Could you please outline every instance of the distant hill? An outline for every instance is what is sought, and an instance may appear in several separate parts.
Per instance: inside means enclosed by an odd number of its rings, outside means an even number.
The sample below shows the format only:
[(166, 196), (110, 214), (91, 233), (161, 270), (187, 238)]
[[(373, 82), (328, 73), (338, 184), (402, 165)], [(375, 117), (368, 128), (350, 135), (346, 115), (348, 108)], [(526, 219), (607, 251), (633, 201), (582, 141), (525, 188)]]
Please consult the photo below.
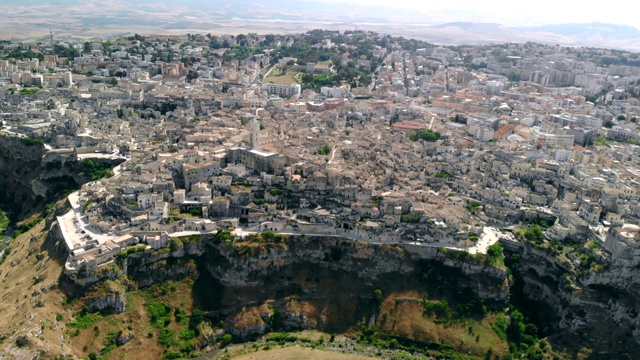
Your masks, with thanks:
[(477, 37), (480, 42), (484, 39), (493, 41), (497, 40), (502, 41), (503, 38), (507, 42), (511, 37), (519, 35), (519, 30), (496, 23), (470, 22), (451, 22), (440, 25), (430, 27), (438, 31), (453, 31)]
[(439, 25), (433, 26), (435, 28), (456, 27), (467, 30), (474, 26), (476, 24), (472, 22), (449, 22), (451, 23), (447, 23)]
[(508, 27), (501, 24), (495, 23), (486, 23), (464, 22), (450, 22), (452, 23), (441, 24), (443, 25), (432, 26), (435, 28), (445, 28), (456, 27), (468, 31), (488, 33), (495, 32), (513, 31), (514, 29)]
[[(234, 33), (244, 31), (258, 32), (295, 33), (322, 28), (342, 31), (357, 28), (381, 33), (418, 39), (445, 45), (480, 44), (529, 41), (568, 46), (589, 46), (640, 51), (640, 31), (636, 27), (596, 22), (579, 24), (557, 24), (531, 27), (507, 26), (495, 22), (498, 18), (492, 14), (467, 11), (430, 11), (426, 8), (417, 7), (409, 11), (389, 5), (366, 5), (335, 0), (274, 0), (267, 2), (256, 0), (143, 0), (109, 0), (104, 3), (82, 0), (0, 0), (0, 11), (8, 14), (0, 23), (0, 39), (10, 39), (14, 41), (43, 41), (48, 39), (50, 28), (58, 39), (80, 41), (139, 34), (187, 33)], [(528, 21), (526, 15), (521, 15), (522, 23)]]
[(517, 27), (518, 30), (526, 32), (547, 32), (561, 35), (574, 36), (583, 38), (600, 37), (604, 39), (618, 40), (635, 39), (640, 38), (640, 30), (634, 27), (622, 25), (594, 22), (595, 23), (575, 24), (556, 24), (533, 27)]

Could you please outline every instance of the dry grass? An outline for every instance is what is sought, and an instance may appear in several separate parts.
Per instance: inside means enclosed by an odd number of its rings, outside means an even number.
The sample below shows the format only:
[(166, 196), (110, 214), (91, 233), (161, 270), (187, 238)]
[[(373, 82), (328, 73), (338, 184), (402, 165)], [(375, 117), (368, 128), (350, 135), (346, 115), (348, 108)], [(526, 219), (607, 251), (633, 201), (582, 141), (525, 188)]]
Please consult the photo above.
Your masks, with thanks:
[(245, 360), (255, 360), (259, 359), (264, 360), (322, 360), (326, 359), (345, 360), (350, 360), (375, 359), (373, 358), (349, 354), (345, 354), (326, 350), (313, 349), (296, 346), (269, 350), (260, 350), (256, 352), (235, 357), (232, 359)]
[[(30, 359), (42, 351), (46, 351), (46, 358), (55, 358), (61, 355), (70, 354), (86, 359), (91, 352), (97, 353), (106, 346), (105, 342), (110, 331), (132, 332), (136, 336), (129, 343), (112, 351), (108, 359), (157, 359), (162, 357), (164, 349), (157, 341), (158, 330), (150, 324), (146, 311), (146, 302), (150, 300), (161, 301), (175, 308), (179, 308), (189, 315), (193, 307), (191, 283), (187, 280), (181, 283), (175, 283), (175, 289), (166, 293), (156, 292), (149, 290), (127, 292), (127, 308), (123, 314), (105, 316), (90, 315), (96, 320), (84, 329), (76, 329), (66, 325), (78, 318), (83, 303), (82, 299), (65, 305), (66, 296), (58, 288), (66, 257), (56, 240), (46, 240), (48, 232), (43, 221), (29, 231), (10, 242), (11, 252), (0, 265), (0, 334), (7, 336), (0, 346), (0, 359)], [(28, 345), (21, 347), (16, 346), (16, 338), (25, 336), (29, 341)], [(168, 328), (175, 330), (185, 328), (172, 321)], [(148, 337), (147, 333), (153, 333), (153, 337)]]
[[(134, 338), (128, 343), (111, 352), (109, 359), (161, 359), (165, 349), (157, 340), (159, 330), (151, 325), (146, 306), (147, 302), (154, 301), (161, 302), (174, 308), (179, 308), (189, 315), (193, 308), (191, 285), (189, 281), (173, 282), (166, 284), (165, 288), (175, 286), (174, 290), (164, 293), (157, 286), (145, 290), (131, 291), (126, 294), (127, 305), (124, 313), (102, 317), (90, 327), (80, 331), (79, 335), (72, 338), (73, 353), (82, 357), (87, 357), (91, 352), (98, 353), (106, 345), (105, 340), (109, 332), (121, 330), (125, 333), (130, 332), (134, 334)], [(185, 326), (177, 324), (174, 320), (166, 327), (177, 332), (185, 328)], [(97, 333), (95, 327), (99, 328)]]
[(243, 307), (234, 317), (230, 319), (236, 327), (241, 328), (250, 326), (261, 325), (265, 323), (261, 315), (264, 314), (269, 314), (273, 311), (270, 309), (268, 304), (264, 304), (260, 306), (247, 307)]
[(280, 69), (277, 68), (272, 70), (268, 77), (264, 78), (261, 83), (271, 83), (283, 85), (289, 85), (294, 84), (299, 82), (300, 73), (297, 72), (289, 68), (286, 73), (282, 74)]
[[(45, 223), (44, 220), (29, 231), (10, 242), (11, 252), (0, 266), (0, 277), (3, 281), (0, 285), (0, 333), (8, 337), (0, 345), (0, 358), (6, 359), (19, 358), (30, 358), (40, 349), (48, 349), (51, 355), (72, 352), (70, 343), (61, 340), (61, 335), (65, 328), (64, 324), (72, 314), (61, 305), (65, 297), (57, 288), (58, 282), (65, 259), (61, 251), (59, 251), (53, 241), (44, 241), (48, 233), (45, 229)], [(14, 343), (19, 336), (26, 336), (31, 344), (19, 349)], [(62, 321), (56, 321), (56, 313), (62, 314)]]
[(480, 320), (467, 320), (449, 325), (437, 324), (431, 316), (424, 316), (424, 308), (422, 302), (422, 296), (418, 292), (409, 291), (391, 294), (382, 303), (380, 314), (388, 314), (387, 318), (381, 321), (378, 328), (379, 332), (429, 343), (438, 343), (447, 344), (461, 353), (484, 356), (490, 348), (495, 355), (501, 356), (508, 351), (508, 343), (499, 338), (491, 327), (491, 323), (495, 321), (496, 316), (491, 314)]

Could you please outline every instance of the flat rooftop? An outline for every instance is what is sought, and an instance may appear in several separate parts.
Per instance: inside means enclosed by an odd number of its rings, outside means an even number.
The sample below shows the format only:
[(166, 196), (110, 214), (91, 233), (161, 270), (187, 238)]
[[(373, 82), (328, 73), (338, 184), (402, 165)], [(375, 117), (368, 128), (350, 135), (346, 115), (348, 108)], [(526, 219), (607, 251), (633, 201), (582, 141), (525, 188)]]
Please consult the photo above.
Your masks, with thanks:
[(257, 155), (264, 157), (272, 156), (278, 154), (275, 152), (266, 152), (254, 149), (252, 149), (248, 151), (250, 152)]

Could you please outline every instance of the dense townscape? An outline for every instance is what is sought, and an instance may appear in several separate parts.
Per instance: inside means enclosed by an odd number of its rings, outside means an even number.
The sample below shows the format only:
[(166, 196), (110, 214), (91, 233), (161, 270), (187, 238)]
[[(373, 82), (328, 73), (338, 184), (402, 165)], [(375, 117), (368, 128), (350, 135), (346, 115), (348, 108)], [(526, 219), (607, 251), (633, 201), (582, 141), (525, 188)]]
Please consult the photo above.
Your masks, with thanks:
[[(569, 286), (579, 287), (581, 279), (613, 265), (630, 268), (640, 265), (640, 157), (637, 144), (640, 140), (640, 60), (637, 53), (591, 48), (572, 48), (531, 43), (473, 46), (442, 46), (363, 31), (314, 31), (296, 35), (236, 35), (135, 36), (116, 40), (79, 43), (50, 42), (29, 44), (3, 42), (0, 48), (0, 104), (3, 135), (46, 146), (42, 162), (52, 172), (79, 161), (97, 172), (92, 181), (67, 196), (72, 209), (56, 218), (68, 254), (64, 271), (79, 284), (101, 280), (80, 276), (84, 270), (101, 268), (135, 251), (153, 251), (170, 247), (170, 239), (228, 232), (239, 239), (272, 238), (295, 235), (344, 238), (379, 244), (401, 244), (491, 255), (498, 245), (515, 248), (524, 243), (555, 253), (572, 273)], [(39, 179), (32, 180), (33, 193), (48, 196)], [(109, 174), (99, 164), (108, 161), (119, 164)]]

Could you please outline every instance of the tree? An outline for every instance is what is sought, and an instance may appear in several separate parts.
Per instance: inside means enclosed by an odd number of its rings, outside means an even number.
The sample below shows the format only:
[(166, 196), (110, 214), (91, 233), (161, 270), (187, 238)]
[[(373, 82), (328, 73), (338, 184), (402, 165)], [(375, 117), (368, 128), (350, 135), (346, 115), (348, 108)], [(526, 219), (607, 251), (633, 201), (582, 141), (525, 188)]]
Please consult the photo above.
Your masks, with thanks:
[(597, 102), (598, 96), (599, 95), (585, 95), (586, 101), (596, 104), (595, 103)]
[(621, 114), (617, 116), (617, 120), (620, 121), (625, 121), (626, 119), (626, 115), (622, 114)]
[(614, 125), (613, 121), (611, 120), (607, 120), (604, 125), (605, 128), (609, 128), (609, 129), (613, 127)]
[(187, 73), (186, 80), (187, 82), (191, 82), (191, 81), (196, 79), (200, 76), (199, 75), (196, 71), (190, 70), (189, 69), (188, 75)]
[(537, 242), (542, 241), (544, 238), (544, 234), (538, 225), (535, 225), (530, 228), (526, 230), (524, 235), (527, 240)]
[(270, 231), (264, 231), (266, 232), (262, 232), (261, 235), (262, 239), (268, 242), (274, 239), (275, 237), (275, 233)]
[(430, 142), (434, 142), (440, 139), (440, 133), (432, 131), (427, 129), (422, 131), (416, 132), (412, 132), (409, 137), (411, 141), (416, 141), (420, 139)]
[(497, 259), (498, 259), (503, 256), (502, 247), (500, 244), (495, 244), (493, 245), (488, 247), (487, 252), (487, 256), (489, 260), (491, 263), (495, 263)]

